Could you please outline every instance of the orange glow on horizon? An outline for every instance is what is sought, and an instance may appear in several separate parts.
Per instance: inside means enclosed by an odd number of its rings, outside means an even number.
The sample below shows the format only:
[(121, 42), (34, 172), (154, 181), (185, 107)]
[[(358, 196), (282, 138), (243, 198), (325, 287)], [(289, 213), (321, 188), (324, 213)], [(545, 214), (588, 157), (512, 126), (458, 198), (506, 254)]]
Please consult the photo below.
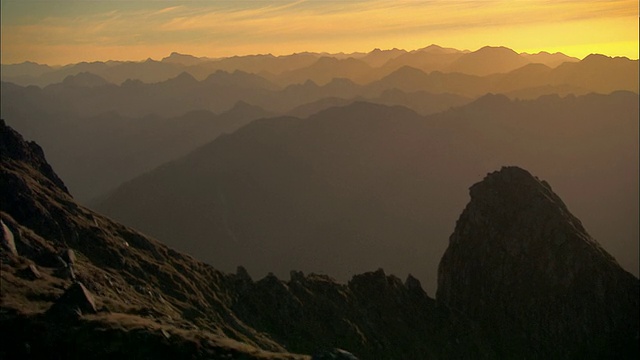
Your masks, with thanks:
[(560, 52), (579, 58), (595, 53), (638, 59), (638, 16), (637, 1), (624, 0), (610, 1), (510, 1), (486, 0), (470, 2), (436, 0), (428, 2), (372, 0), (340, 3), (315, 1), (243, 2), (206, 3), (198, 2), (59, 2), (56, 7), (46, 7), (42, 1), (2, 1), (2, 45), (1, 60), (3, 64), (31, 61), (50, 64), (66, 64), (87, 61), (160, 59), (175, 51), (196, 56), (217, 57), (257, 54), (285, 55), (297, 52), (368, 52), (375, 48), (415, 50), (432, 44), (472, 51), (487, 45), (509, 47), (518, 52)]

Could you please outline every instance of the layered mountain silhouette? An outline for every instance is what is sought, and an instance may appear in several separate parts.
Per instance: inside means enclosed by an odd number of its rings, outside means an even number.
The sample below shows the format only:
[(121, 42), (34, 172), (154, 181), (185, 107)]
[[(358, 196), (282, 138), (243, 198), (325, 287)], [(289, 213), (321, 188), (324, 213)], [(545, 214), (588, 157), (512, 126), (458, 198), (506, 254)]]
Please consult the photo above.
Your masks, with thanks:
[(620, 260), (624, 268), (637, 274), (637, 246), (638, 103), (636, 93), (619, 92), (608, 95), (545, 97), (532, 101), (512, 101), (501, 95), (488, 95), (455, 110), (423, 117), (406, 108), (356, 102), (346, 106), (327, 109), (304, 120), (291, 117), (260, 119), (181, 158), (123, 185), (95, 208), (228, 272), (243, 263), (254, 276), (272, 272), (285, 276), (290, 269), (329, 272), (343, 281), (355, 273), (381, 266), (395, 273), (417, 275), (431, 292), (435, 288), (436, 264), (444, 250), (450, 227), (463, 204), (466, 185), (500, 164), (517, 162), (553, 181), (593, 234)]
[(31, 85), (44, 86), (60, 82), (68, 76), (84, 72), (90, 72), (102, 77), (113, 84), (120, 84), (128, 79), (138, 79), (144, 82), (160, 82), (176, 76), (182, 72), (187, 72), (200, 80), (217, 71), (235, 72), (240, 71), (262, 75), (274, 82), (285, 86), (294, 83), (303, 82), (310, 79), (318, 83), (325, 83), (336, 77), (348, 77), (357, 82), (366, 83), (382, 77), (404, 66), (409, 66), (417, 68), (428, 73), (433, 71), (456, 72), (480, 76), (508, 72), (529, 63), (541, 63), (553, 68), (565, 62), (575, 62), (580, 60), (560, 53), (517, 54), (513, 50), (502, 47), (485, 47), (473, 52), (441, 47), (435, 44), (424, 48), (411, 51), (397, 49), (385, 50), (375, 49), (368, 53), (337, 54), (317, 53), (301, 53), (283, 56), (261, 55), (237, 56), (219, 59), (201, 58), (185, 54), (173, 53), (159, 61), (148, 59), (142, 62), (120, 61), (81, 63), (55, 67), (28, 62), (17, 64), (2, 64), (2, 80), (22, 85)]
[[(474, 98), (490, 92), (507, 94), (512, 98), (534, 98), (546, 94), (585, 94), (589, 92), (608, 93), (618, 90), (638, 92), (638, 69), (637, 60), (592, 55), (579, 62), (565, 62), (556, 67), (540, 64), (531, 64), (523, 57), (506, 48), (484, 48), (476, 52), (459, 55), (460, 66), (493, 66), (496, 70), (453, 71), (428, 69), (413, 62), (371, 75), (370, 67), (363, 59), (322, 57), (307, 67), (286, 71), (275, 77), (263, 72), (251, 72), (235, 69), (212, 69), (203, 76), (195, 76), (187, 71), (174, 71), (162, 72), (166, 77), (156, 82), (146, 83), (144, 74), (134, 75), (114, 83), (98, 71), (83, 69), (39, 90), (30, 87), (18, 86), (3, 81), (3, 116), (9, 120), (15, 115), (11, 110), (16, 106), (20, 111), (53, 114), (65, 112), (81, 116), (91, 116), (113, 111), (129, 116), (141, 116), (157, 113), (175, 116), (193, 110), (225, 111), (238, 101), (244, 101), (275, 113), (284, 113), (298, 106), (328, 97), (355, 98), (360, 96), (371, 100), (390, 90), (409, 92), (423, 91), (433, 94), (450, 94)], [(399, 57), (420, 54), (433, 54), (427, 51), (404, 54)], [(504, 60), (492, 60), (493, 55)], [(509, 60), (509, 56), (519, 60)]]
[(328, 276), (292, 271), (287, 282), (270, 275), (254, 282), (243, 267), (228, 275), (77, 204), (47, 162), (40, 146), (28, 142), (0, 121), (0, 215), (2, 222), (2, 291), (0, 319), (4, 342), (0, 352), (4, 358), (150, 358), (315, 359), (334, 358), (387, 359), (494, 358), (513, 354), (523, 358), (550, 354), (556, 358), (637, 358), (638, 279), (627, 273), (591, 238), (549, 186), (519, 168), (505, 168), (471, 187), (471, 200), (460, 217), (440, 266), (438, 300), (427, 297), (418, 280), (409, 275), (404, 282), (380, 269), (353, 277), (348, 283), (339, 283)]
[(67, 182), (75, 196), (86, 201), (102, 195), (128, 180), (167, 162), (185, 155), (196, 148), (211, 141), (223, 133), (230, 133), (255, 119), (271, 115), (270, 113), (258, 107), (239, 101), (226, 111), (216, 114), (206, 110), (194, 110), (178, 116), (165, 117), (156, 114), (139, 117), (124, 116), (114, 111), (87, 117), (79, 117), (65, 112), (52, 115), (18, 115), (15, 119), (18, 126), (26, 135), (39, 139), (41, 144), (49, 150), (52, 162), (60, 172), (69, 179)]
[[(559, 53), (520, 54), (503, 47), (487, 47), (471, 52), (431, 45), (414, 51), (394, 49), (348, 54), (303, 53), (284, 56), (258, 55), (212, 59), (174, 53), (161, 61), (127, 62), (108, 61), (53, 67), (31, 63), (3, 65), (1, 115), (13, 126), (48, 149), (50, 160), (66, 180), (72, 194), (85, 203), (103, 195), (123, 182), (182, 155), (215, 138), (221, 133), (234, 131), (252, 120), (266, 116), (287, 115), (306, 117), (333, 106), (343, 106), (358, 100), (393, 106), (402, 105), (422, 115), (429, 115), (467, 104), (488, 93), (502, 93), (513, 99), (534, 99), (546, 95), (582, 95), (594, 92), (605, 94), (622, 90), (638, 93), (638, 61), (592, 54), (581, 61)], [(217, 126), (218, 121), (192, 126), (191, 116), (207, 112), (217, 114), (234, 113), (236, 104), (246, 104), (255, 110), (251, 116), (242, 116), (234, 125)], [(34, 83), (43, 87), (26, 86)]]

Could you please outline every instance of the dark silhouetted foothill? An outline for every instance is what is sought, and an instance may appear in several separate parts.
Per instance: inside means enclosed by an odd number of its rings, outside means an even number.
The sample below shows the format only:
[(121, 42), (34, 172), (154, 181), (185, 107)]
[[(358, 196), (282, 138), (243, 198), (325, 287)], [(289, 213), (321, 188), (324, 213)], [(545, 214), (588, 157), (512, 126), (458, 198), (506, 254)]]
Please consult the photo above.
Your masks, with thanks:
[(638, 332), (639, 294), (638, 279), (627, 272), (587, 233), (579, 220), (573, 216), (547, 183), (534, 177), (527, 171), (517, 167), (503, 167), (470, 188), (471, 199), (457, 223), (439, 267), (437, 301), (480, 322), (487, 334), (491, 334), (499, 354), (505, 358), (633, 358), (638, 356)]

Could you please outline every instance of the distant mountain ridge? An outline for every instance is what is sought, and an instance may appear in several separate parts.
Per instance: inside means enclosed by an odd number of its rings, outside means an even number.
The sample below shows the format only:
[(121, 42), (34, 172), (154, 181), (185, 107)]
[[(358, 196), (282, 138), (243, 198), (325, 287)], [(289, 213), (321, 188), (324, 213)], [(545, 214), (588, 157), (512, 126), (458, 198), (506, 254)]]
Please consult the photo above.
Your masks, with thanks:
[[(593, 55), (577, 63), (565, 63), (553, 69), (541, 64), (529, 64), (507, 73), (481, 76), (435, 71), (427, 73), (417, 68), (404, 66), (379, 79), (366, 84), (359, 84), (348, 78), (330, 78), (337, 75), (348, 76), (353, 65), (364, 64), (363, 60), (322, 58), (323, 71), (314, 75), (303, 68), (292, 72), (282, 72), (282, 76), (299, 76), (298, 82), (309, 76), (328, 83), (320, 86), (311, 80), (284, 87), (260, 75), (237, 70), (230, 72), (218, 70), (200, 80), (184, 70), (168, 80), (150, 84), (137, 80), (126, 80), (119, 86), (89, 71), (67, 76), (64, 81), (41, 88), (20, 86), (2, 81), (1, 113), (10, 124), (47, 147), (52, 161), (67, 179), (72, 191), (82, 202), (96, 197), (125, 180), (159, 165), (159, 161), (140, 161), (135, 169), (103, 176), (103, 171), (86, 171), (100, 165), (106, 156), (78, 148), (78, 131), (91, 124), (96, 131), (103, 126), (104, 141), (115, 140), (113, 135), (123, 141), (113, 153), (139, 148), (158, 132), (152, 129), (147, 136), (137, 128), (142, 124), (165, 129), (162, 118), (179, 118), (189, 113), (207, 111), (218, 114), (226, 112), (240, 102), (264, 109), (253, 117), (225, 128), (225, 132), (230, 132), (257, 118), (271, 115), (294, 114), (309, 116), (334, 104), (347, 104), (359, 99), (382, 104), (406, 106), (424, 115), (445, 111), (453, 107), (461, 106), (486, 93), (502, 93), (514, 98), (526, 99), (557, 93), (563, 96), (570, 94), (605, 93), (620, 90), (638, 91), (638, 72), (637, 61)], [(200, 139), (213, 140), (220, 132), (196, 132), (196, 138), (189, 147), (184, 146), (170, 154), (173, 144), (160, 151), (165, 155), (155, 157), (166, 161), (180, 156), (202, 144)], [(400, 55), (430, 54), (463, 56), (475, 54), (430, 47), (429, 49)], [(342, 73), (334, 71), (333, 64), (347, 64)], [(117, 135), (109, 130), (119, 123), (121, 133)], [(119, 157), (107, 156), (111, 165)], [(189, 131), (183, 129), (176, 132), (178, 137)], [(140, 140), (122, 134), (141, 135)], [(135, 155), (129, 159), (150, 157)], [(62, 140), (76, 133), (70, 141)], [(89, 172), (95, 177), (87, 182)], [(98, 133), (91, 130), (89, 138)], [(91, 164), (83, 168), (77, 164)]]
[[(189, 110), (208, 109), (217, 113), (240, 100), (259, 106), (273, 112), (284, 112), (302, 104), (316, 101), (323, 97), (336, 96), (347, 98), (359, 96), (370, 98), (378, 96), (385, 90), (398, 89), (406, 92), (425, 91), (432, 93), (450, 93), (467, 97), (478, 97), (489, 92), (506, 94), (513, 98), (534, 98), (544, 94), (585, 94), (589, 92), (608, 93), (618, 90), (638, 92), (638, 62), (632, 60), (592, 55), (579, 62), (566, 62), (554, 68), (525, 62), (520, 66), (501, 66), (499, 61), (485, 60), (495, 51), (515, 57), (520, 57), (509, 49), (487, 50), (458, 55), (470, 58), (457, 66), (476, 66), (483, 61), (489, 65), (502, 67), (504, 71), (498, 74), (473, 75), (474, 71), (468, 73), (421, 69), (419, 64), (404, 65), (380, 72), (371, 73), (365, 62), (353, 58), (340, 60), (327, 57), (319, 59), (308, 67), (284, 72), (278, 76), (239, 70), (213, 70), (201, 78), (195, 76), (187, 70), (174, 69), (164, 74), (165, 79), (154, 83), (137, 82), (142, 78), (133, 76), (121, 80), (122, 86), (111, 85), (109, 80), (98, 72), (85, 71), (76, 75), (67, 75), (57, 83), (45, 87), (40, 91), (52, 93), (45, 98), (60, 104), (85, 102), (94, 105), (90, 108), (93, 113), (115, 110), (125, 115), (146, 115), (154, 111), (179, 115)], [(92, 91), (66, 93), (62, 84), (80, 81), (78, 75), (85, 78), (92, 76), (94, 81), (86, 84), (97, 88)], [(310, 82), (319, 86), (313, 94), (288, 94), (300, 86)], [(335, 83), (339, 78), (351, 81), (350, 85), (343, 84), (338, 88), (327, 86)], [(8, 87), (3, 96), (4, 102), (13, 101)], [(48, 101), (39, 101), (36, 105), (48, 110)], [(423, 54), (423, 51), (404, 55)]]
[[(34, 85), (43, 86), (62, 81), (65, 77), (82, 72), (91, 72), (104, 78), (111, 83), (119, 84), (128, 79), (138, 79), (144, 82), (159, 82), (175, 76), (184, 70), (200, 80), (213, 72), (220, 70), (231, 72), (238, 70), (258, 74), (270, 74), (277, 77), (284, 76), (277, 82), (287, 84), (300, 79), (296, 76), (284, 75), (284, 72), (298, 70), (310, 73), (326, 59), (360, 61), (374, 68), (380, 68), (383, 74), (370, 74), (367, 80), (385, 75), (403, 66), (415, 66), (427, 72), (436, 71), (471, 71), (470, 74), (478, 74), (476, 70), (470, 69), (467, 65), (453, 64), (458, 58), (465, 59), (467, 63), (477, 61), (476, 53), (486, 52), (488, 47), (471, 52), (431, 45), (411, 52), (397, 49), (385, 50), (375, 49), (368, 53), (338, 54), (316, 53), (303, 53), (280, 56), (260, 55), (238, 56), (218, 59), (202, 58), (174, 52), (160, 61), (149, 59), (141, 62), (125, 61), (117, 61), (71, 64), (60, 67), (51, 67), (28, 62), (17, 64), (2, 64), (2, 81), (8, 81), (23, 85)], [(559, 53), (547, 57), (543, 52), (538, 56), (527, 54), (513, 54), (522, 63), (541, 62), (553, 68), (563, 62), (574, 62), (579, 60)], [(506, 67), (504, 61), (493, 61), (490, 69), (483, 70), (480, 74), (484, 75), (496, 72), (507, 72), (514, 69)], [(362, 73), (370, 71), (360, 66), (358, 72)], [(502, 59), (502, 53), (493, 58)]]

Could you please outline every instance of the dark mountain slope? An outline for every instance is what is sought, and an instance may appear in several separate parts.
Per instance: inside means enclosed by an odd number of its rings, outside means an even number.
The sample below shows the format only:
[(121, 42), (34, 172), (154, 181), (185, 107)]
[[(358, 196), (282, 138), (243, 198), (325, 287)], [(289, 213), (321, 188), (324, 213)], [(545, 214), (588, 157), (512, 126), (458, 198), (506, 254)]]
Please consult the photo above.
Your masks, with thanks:
[(457, 223), (439, 267), (437, 301), (481, 322), (487, 332), (491, 333), (501, 358), (543, 358), (572, 359), (637, 358), (640, 353), (638, 346), (640, 288), (638, 279), (627, 272), (587, 233), (580, 221), (571, 214), (566, 206), (546, 182), (533, 177), (526, 171), (516, 167), (507, 167), (488, 175), (484, 180), (470, 187), (471, 199)]
[(638, 187), (637, 95), (623, 92), (605, 96), (549, 97), (531, 101), (511, 101), (503, 96), (486, 96), (466, 106), (424, 118), (407, 109), (358, 102), (345, 107), (329, 109), (303, 120), (290, 117), (259, 120), (228, 136), (224, 136), (185, 157), (123, 185), (96, 208), (124, 222), (161, 238), (166, 242), (228, 271), (243, 263), (252, 273), (261, 275), (271, 271), (283, 275), (291, 269), (329, 272), (340, 279), (381, 266), (397, 274), (413, 273), (423, 280), (430, 292), (435, 288), (436, 263), (445, 249), (449, 230), (465, 200), (462, 194), (466, 186), (488, 170), (506, 163), (520, 163), (551, 179), (602, 244), (630, 271), (637, 271)]
[[(296, 268), (308, 271), (329, 271), (344, 279), (350, 272), (392, 265), (375, 256), (362, 256), (362, 246), (369, 246), (377, 252), (392, 252), (398, 254), (394, 268), (404, 259), (415, 257), (405, 245), (397, 246), (382, 240), (389, 237), (421, 239), (420, 217), (415, 204), (401, 192), (390, 198), (398, 190), (388, 185), (395, 183), (412, 185), (412, 178), (395, 177), (395, 169), (405, 166), (392, 151), (394, 145), (410, 139), (411, 126), (397, 128), (387, 117), (399, 115), (404, 123), (419, 123), (422, 118), (407, 109), (373, 106), (369, 104), (357, 103), (347, 108), (328, 110), (303, 122), (293, 117), (261, 120), (200, 149), (188, 157), (157, 170), (127, 185), (98, 207), (119, 219), (133, 223), (146, 231), (161, 231), (171, 240), (187, 227), (191, 235), (178, 245), (184, 250), (199, 254), (220, 268), (231, 269), (245, 263), (251, 272), (262, 274), (272, 270), (283, 275)], [(128, 210), (120, 213), (120, 202), (129, 192), (138, 193), (138, 185), (156, 183), (140, 194), (146, 200), (129, 204)], [(171, 225), (155, 228), (164, 216), (162, 209), (171, 209)], [(388, 206), (404, 208), (405, 217), (388, 213)], [(142, 220), (139, 215), (152, 208), (157, 210)], [(380, 176), (370, 176), (377, 167)], [(363, 123), (371, 122), (364, 132)], [(427, 200), (420, 196), (420, 204)]]
[[(192, 353), (198, 358), (206, 358), (215, 354), (256, 352), (256, 358), (268, 358), (267, 354), (261, 355), (256, 346), (285, 351), (281, 346), (245, 325), (230, 313), (228, 302), (229, 292), (220, 289), (226, 281), (223, 274), (138, 233), (77, 205), (67, 193), (63, 184), (46, 163), (41, 149), (33, 143), (25, 143), (20, 136), (1, 122), (0, 127), (0, 199), (3, 228), (2, 267), (2, 302), (3, 354), (15, 359), (21, 351), (35, 358), (45, 358), (57, 354), (61, 357), (86, 355), (92, 353), (92, 357), (103, 358), (120, 354), (130, 357), (171, 356), (161, 352), (167, 345), (160, 330), (164, 328), (177, 343), (174, 351)], [(83, 311), (82, 318), (65, 313), (41, 315), (73, 282), (81, 282), (93, 295), (95, 307)], [(7, 251), (6, 242), (9, 237), (13, 238), (15, 253)], [(198, 336), (207, 343), (199, 350), (189, 350), (198, 345)], [(136, 336), (140, 341), (138, 349), (131, 347)]]
[(85, 118), (62, 114), (48, 116), (44, 114), (13, 118), (12, 124), (26, 134), (39, 139), (39, 143), (47, 149), (51, 162), (66, 179), (72, 194), (80, 200), (85, 202), (105, 193), (126, 181), (167, 162), (185, 155), (200, 146), (211, 141), (221, 134), (232, 132), (253, 120), (271, 115), (262, 109), (240, 101), (232, 108), (220, 114), (215, 114), (208, 111), (191, 111), (179, 116), (166, 118), (156, 115), (151, 115), (139, 118), (123, 116), (115, 112), (110, 112)]
[(280, 281), (272, 275), (254, 283), (242, 267), (231, 276), (177, 252), (137, 232), (76, 204), (45, 160), (43, 152), (36, 144), (25, 142), (19, 135), (0, 121), (0, 215), (2, 226), (0, 253), (0, 329), (3, 335), (0, 357), (9, 359), (18, 358), (47, 359), (55, 358), (216, 359), (311, 359), (288, 351), (318, 354), (336, 347), (346, 349), (364, 359), (424, 359), (478, 356), (489, 359), (493, 353), (473, 323), (442, 308), (437, 308), (414, 277), (408, 277), (404, 285), (399, 279), (380, 270), (355, 277), (347, 284), (340, 284), (326, 276), (292, 272), (290, 281)]

